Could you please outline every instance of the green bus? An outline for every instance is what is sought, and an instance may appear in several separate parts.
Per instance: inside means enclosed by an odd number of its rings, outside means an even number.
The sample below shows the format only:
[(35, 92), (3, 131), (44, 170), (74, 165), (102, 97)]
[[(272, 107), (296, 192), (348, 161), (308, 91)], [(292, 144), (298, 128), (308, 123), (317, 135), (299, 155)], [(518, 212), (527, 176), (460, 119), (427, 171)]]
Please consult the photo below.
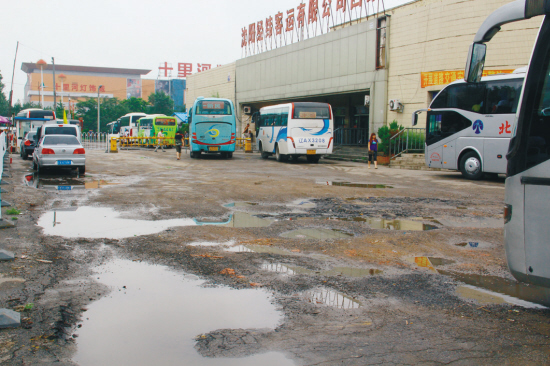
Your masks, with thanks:
[[(174, 141), (177, 128), (177, 122), (175, 117), (169, 117), (165, 115), (149, 115), (138, 120), (138, 137), (156, 137), (162, 128), (164, 137), (171, 139), (166, 141), (166, 145), (174, 145)], [(156, 140), (152, 140), (150, 144), (156, 144)]]

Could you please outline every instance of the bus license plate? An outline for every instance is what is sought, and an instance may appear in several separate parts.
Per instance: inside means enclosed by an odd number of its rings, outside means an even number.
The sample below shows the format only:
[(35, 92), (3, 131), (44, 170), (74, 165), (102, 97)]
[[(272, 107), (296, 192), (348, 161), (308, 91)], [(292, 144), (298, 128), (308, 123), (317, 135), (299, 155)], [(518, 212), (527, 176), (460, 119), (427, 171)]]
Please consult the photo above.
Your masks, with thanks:
[(216, 147), (209, 147), (209, 151), (219, 151), (219, 147), (215, 146)]
[(307, 150), (307, 155), (314, 155), (316, 154), (316, 150)]
[(57, 165), (70, 165), (73, 163), (69, 160), (58, 160), (57, 163)]

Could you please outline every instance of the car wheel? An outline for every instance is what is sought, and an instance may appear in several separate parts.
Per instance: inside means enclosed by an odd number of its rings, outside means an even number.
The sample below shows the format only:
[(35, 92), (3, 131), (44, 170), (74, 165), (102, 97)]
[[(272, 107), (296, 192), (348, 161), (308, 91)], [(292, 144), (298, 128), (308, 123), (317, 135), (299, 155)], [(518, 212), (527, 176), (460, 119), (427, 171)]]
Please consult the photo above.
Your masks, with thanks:
[(81, 167), (78, 167), (78, 171), (80, 175), (84, 175), (86, 171), (86, 170), (85, 166)]
[(32, 164), (32, 169), (36, 171), (38, 171), (38, 168), (36, 163), (33, 159)]
[(463, 156), (461, 160), (460, 167), (461, 172), (463, 176), (467, 179), (474, 180), (480, 180), (483, 176), (483, 172), (481, 160), (476, 152), (470, 151)]
[(279, 145), (277, 143), (276, 150), (276, 159), (278, 162), (282, 162), (286, 161), (286, 155), (280, 153), (279, 149)]

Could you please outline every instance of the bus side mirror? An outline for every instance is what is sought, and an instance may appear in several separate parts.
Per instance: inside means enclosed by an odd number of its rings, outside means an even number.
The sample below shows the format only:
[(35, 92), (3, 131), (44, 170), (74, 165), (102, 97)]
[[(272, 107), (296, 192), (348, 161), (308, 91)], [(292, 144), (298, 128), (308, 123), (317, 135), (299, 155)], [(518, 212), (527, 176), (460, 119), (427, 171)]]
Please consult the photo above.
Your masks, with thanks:
[(486, 45), (482, 43), (472, 43), (470, 46), (465, 72), (465, 81), (469, 83), (478, 83), (481, 79), (483, 72), (486, 53)]
[(415, 111), (412, 115), (412, 126), (416, 126), (418, 123), (418, 116), (420, 113), (429, 111), (431, 109), (422, 109)]

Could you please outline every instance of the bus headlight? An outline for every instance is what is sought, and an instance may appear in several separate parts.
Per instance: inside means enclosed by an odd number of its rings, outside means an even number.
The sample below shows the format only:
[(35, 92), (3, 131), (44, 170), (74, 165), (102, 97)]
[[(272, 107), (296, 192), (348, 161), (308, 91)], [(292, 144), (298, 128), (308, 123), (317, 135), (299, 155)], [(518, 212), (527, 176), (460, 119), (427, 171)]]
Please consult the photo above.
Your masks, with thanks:
[(505, 204), (504, 209), (504, 222), (505, 224), (511, 221), (512, 215), (512, 206), (507, 204)]

